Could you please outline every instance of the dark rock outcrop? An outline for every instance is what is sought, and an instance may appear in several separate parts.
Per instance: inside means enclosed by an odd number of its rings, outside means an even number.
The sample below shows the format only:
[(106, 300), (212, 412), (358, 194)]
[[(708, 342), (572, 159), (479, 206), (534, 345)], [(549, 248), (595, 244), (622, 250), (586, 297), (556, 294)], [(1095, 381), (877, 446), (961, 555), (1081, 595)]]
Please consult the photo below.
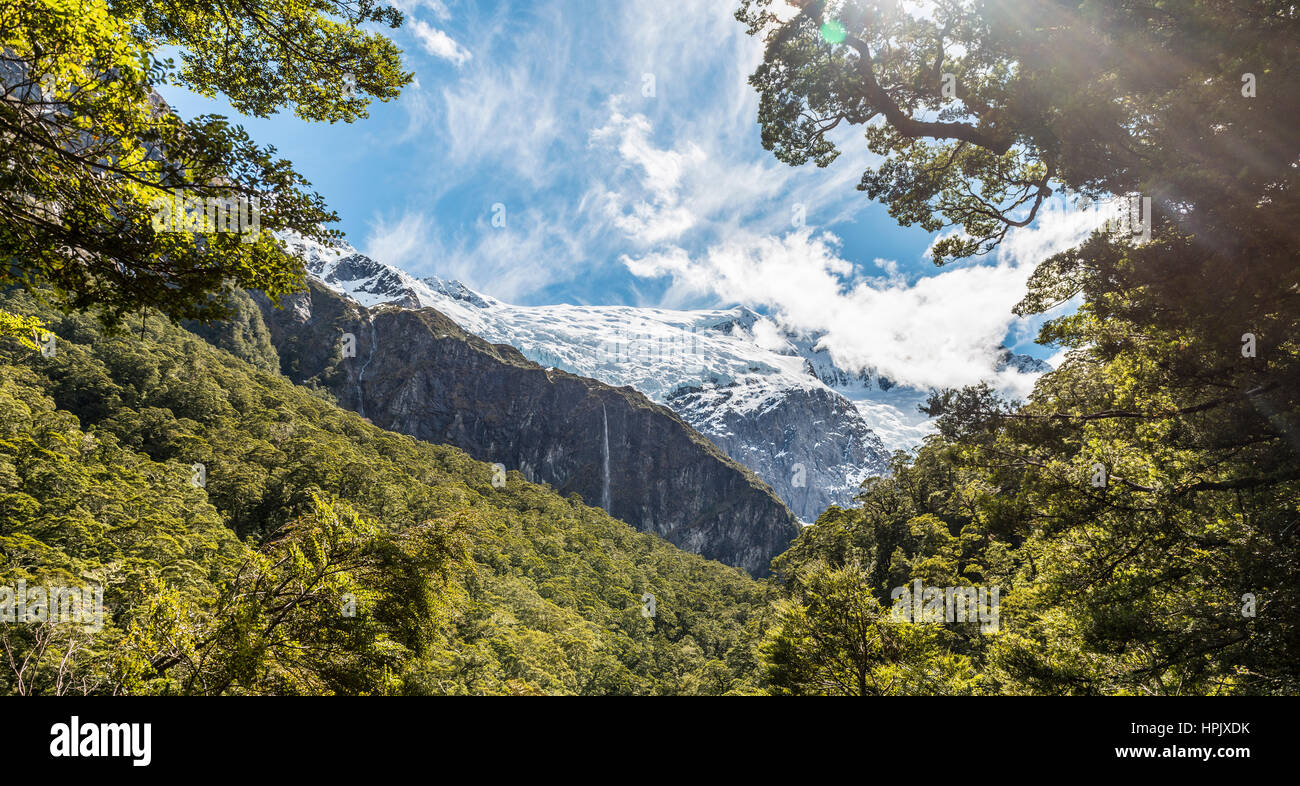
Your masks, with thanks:
[[(455, 445), (481, 461), (503, 464), (531, 481), (548, 483), (562, 493), (573, 492), (641, 530), (654, 533), (685, 549), (765, 576), (771, 558), (785, 549), (798, 532), (798, 522), (770, 488), (700, 435), (672, 411), (628, 387), (615, 388), (596, 381), (536, 365), (508, 345), (491, 344), (463, 331), (452, 321), (434, 309), (364, 308), (312, 282), (309, 292), (289, 297), (278, 307), (257, 296), (286, 375), (297, 382), (316, 382), (334, 393), (340, 402), (382, 427), (433, 442)], [(344, 357), (344, 333), (355, 337), (355, 357)]]

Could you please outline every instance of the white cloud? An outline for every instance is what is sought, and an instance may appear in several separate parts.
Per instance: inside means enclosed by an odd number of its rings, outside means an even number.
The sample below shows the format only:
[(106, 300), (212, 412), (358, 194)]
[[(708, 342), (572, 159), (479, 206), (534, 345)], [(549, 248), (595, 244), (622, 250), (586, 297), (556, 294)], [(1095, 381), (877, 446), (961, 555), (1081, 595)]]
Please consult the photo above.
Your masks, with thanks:
[(954, 387), (986, 380), (1023, 396), (1033, 379), (1012, 370), (994, 371), (996, 353), (1010, 329), (1020, 321), (1010, 311), (1024, 295), (1026, 282), (1036, 263), (1053, 252), (1077, 244), (1094, 227), (1085, 216), (1048, 207), (1041, 227), (1014, 232), (993, 263), (957, 265), (909, 284), (889, 261), (876, 260), (885, 277), (856, 277), (854, 265), (840, 256), (837, 237), (804, 229), (783, 235), (736, 235), (693, 257), (681, 248), (666, 249), (635, 258), (626, 255), (622, 260), (632, 274), (646, 278), (669, 277), (676, 296), (709, 294), (754, 307), (768, 309), (785, 328), (802, 333), (824, 333), (820, 343), (842, 367), (852, 370), (871, 368), (898, 382), (918, 387)]
[(425, 252), (431, 243), (433, 227), (427, 216), (409, 211), (393, 222), (379, 218), (372, 222), (365, 246), (367, 255), (382, 262), (414, 273), (419, 263), (424, 261)]
[(444, 131), (435, 131), (434, 141), (456, 170), (467, 170), (477, 166), (487, 166), (499, 171), (506, 171), (539, 188), (570, 163), (554, 149), (564, 129), (564, 120), (572, 118), (555, 86), (559, 80), (524, 66), (475, 68), (463, 78), (442, 90)]
[(430, 12), (441, 21), (448, 21), (451, 16), (450, 11), (442, 0), (387, 0), (407, 17), (413, 16), (415, 12), (422, 9)]
[[(745, 80), (761, 57), (762, 48), (731, 15), (733, 10), (710, 0), (680, 0), (668, 16), (656, 0), (600, 5), (585, 26), (574, 27), (572, 14), (553, 4), (531, 5), (525, 19), (479, 8), (466, 8), (465, 29), (475, 30), (471, 48), (481, 56), (465, 62), (457, 80), (406, 92), (401, 101), (409, 124), (396, 142), (409, 145), (422, 164), (410, 173), (421, 180), (430, 203), (471, 193), (486, 204), (502, 200), (514, 211), (535, 211), (547, 226), (529, 228), (530, 244), (546, 240), (532, 266), (558, 268), (552, 276), (531, 277), (551, 284), (611, 264), (621, 254), (679, 245), (697, 249), (739, 231), (780, 232), (790, 228), (794, 206), (802, 206), (810, 225), (823, 225), (851, 216), (869, 205), (852, 190), (862, 168), (847, 155), (828, 170), (794, 169), (776, 161), (756, 144), (757, 96)], [(478, 243), (499, 238), (435, 219), (450, 247), (487, 253)], [(657, 96), (642, 96), (642, 75), (655, 74)], [(400, 219), (390, 218), (384, 226), (400, 227)], [(537, 293), (519, 292), (524, 301)], [(488, 289), (506, 299), (510, 293)], [(441, 263), (436, 272), (450, 274)]]
[[(485, 205), (480, 220), (466, 231), (455, 235), (444, 234), (430, 214), (420, 211), (407, 211), (395, 217), (379, 215), (371, 219), (363, 251), (373, 258), (400, 268), (417, 277), (432, 275), (458, 280), (477, 290), (510, 302), (522, 302), (530, 293), (574, 275), (574, 263), (565, 260), (578, 260), (589, 238), (567, 232), (564, 227), (571, 222), (561, 213), (559, 222), (533, 208), (506, 209), (507, 226), (493, 227), (491, 206)], [(538, 264), (544, 258), (549, 264)]]
[(611, 102), (607, 121), (589, 135), (593, 149), (610, 155), (607, 161), (597, 163), (600, 176), (593, 187), (608, 221), (623, 232), (625, 239), (644, 248), (684, 242), (692, 230), (706, 241), (724, 238), (739, 230), (777, 232), (791, 228), (797, 207), (808, 223), (827, 223), (848, 218), (867, 204), (844, 195), (853, 193), (852, 184), (860, 175), (861, 158), (848, 157), (827, 170), (798, 170), (765, 156), (756, 160), (751, 140), (754, 107), (738, 114), (730, 126), (723, 122), (703, 128), (684, 127), (678, 117), (665, 118), (666, 136), (677, 141), (672, 147), (655, 145), (655, 129), (646, 115), (624, 113), (625, 98)]
[[(860, 129), (839, 129), (842, 157), (827, 168), (785, 166), (757, 144), (757, 96), (746, 80), (762, 57), (762, 43), (748, 36), (731, 15), (735, 4), (706, 0), (677, 0), (667, 15), (661, 0), (598, 5), (581, 26), (564, 4), (530, 4), (527, 15), (465, 7), (475, 57), (438, 29), (419, 23), (447, 53), (464, 52), (458, 80), (403, 96), (411, 122), (401, 141), (420, 146), (422, 166), (414, 168), (430, 204), (443, 204), (458, 218), (445, 223), (426, 205), (372, 222), (369, 248), (375, 256), (417, 273), (447, 275), (509, 302), (532, 302), (542, 288), (610, 273), (600, 268), (617, 259), (644, 284), (631, 283), (625, 293), (642, 304), (674, 306), (741, 303), (763, 308), (793, 330), (825, 332), (824, 345), (846, 366), (874, 368), (890, 378), (920, 386), (952, 386), (993, 378), (994, 351), (1010, 331), (1027, 338), (1038, 322), (1017, 322), (1009, 310), (1021, 297), (1032, 265), (1086, 235), (1091, 217), (1048, 210), (1036, 229), (1013, 232), (995, 259), (956, 265), (919, 279), (905, 275), (914, 260), (847, 259), (836, 238), (821, 228), (853, 221), (875, 207), (853, 188), (874, 157), (864, 149)], [(505, 231), (485, 226), (493, 201), (506, 202), (511, 218)], [(464, 218), (465, 197), (483, 202), (480, 217)], [(999, 384), (1023, 392), (1025, 380), (1004, 374)], [(642, 95), (643, 74), (654, 74), (655, 96)], [(427, 8), (446, 21), (430, 1), (406, 0), (411, 8)], [(791, 223), (796, 206), (806, 215), (807, 229)]]
[(419, 19), (412, 19), (411, 24), (411, 29), (419, 41), (422, 47), (428, 54), (448, 60), (458, 67), (462, 66), (472, 58), (471, 53), (443, 31)]
[(640, 171), (640, 181), (644, 194), (639, 197), (631, 193), (633, 189), (605, 190), (601, 192), (605, 216), (630, 237), (640, 243), (651, 244), (677, 239), (697, 223), (697, 217), (687, 208), (681, 205), (681, 181), (686, 171), (702, 167), (706, 162), (706, 153), (693, 143), (686, 143), (682, 151), (656, 149), (649, 141), (650, 125), (643, 115), (628, 117), (614, 110), (608, 124), (591, 133), (592, 142), (609, 144), (614, 147), (625, 165)]
[(752, 337), (756, 345), (765, 350), (776, 352), (781, 352), (793, 349), (776, 322), (767, 318), (760, 318), (755, 322), (751, 331)]

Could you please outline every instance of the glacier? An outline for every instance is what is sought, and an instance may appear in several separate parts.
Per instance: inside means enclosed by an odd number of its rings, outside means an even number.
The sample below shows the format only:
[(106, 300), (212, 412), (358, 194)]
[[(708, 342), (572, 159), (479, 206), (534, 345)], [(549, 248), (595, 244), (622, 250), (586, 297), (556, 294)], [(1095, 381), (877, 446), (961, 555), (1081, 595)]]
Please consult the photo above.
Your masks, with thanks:
[[(681, 310), (627, 306), (513, 305), (473, 290), (460, 282), (432, 276), (419, 278), (369, 257), (344, 244), (332, 248), (298, 236), (280, 236), (288, 249), (302, 259), (309, 274), (330, 289), (367, 307), (388, 304), (414, 309), (431, 307), (487, 341), (513, 346), (531, 361), (616, 386), (628, 386), (669, 407), (735, 460), (749, 467), (777, 493), (804, 524), (814, 521), (828, 505), (848, 506), (866, 478), (887, 473), (890, 454), (915, 448), (934, 429), (928, 416), (918, 410), (930, 392), (893, 383), (871, 371), (849, 372), (839, 368), (814, 336), (779, 330), (764, 316), (748, 308)], [(1041, 361), (1004, 351), (1003, 362), (1029, 374), (1048, 370)]]

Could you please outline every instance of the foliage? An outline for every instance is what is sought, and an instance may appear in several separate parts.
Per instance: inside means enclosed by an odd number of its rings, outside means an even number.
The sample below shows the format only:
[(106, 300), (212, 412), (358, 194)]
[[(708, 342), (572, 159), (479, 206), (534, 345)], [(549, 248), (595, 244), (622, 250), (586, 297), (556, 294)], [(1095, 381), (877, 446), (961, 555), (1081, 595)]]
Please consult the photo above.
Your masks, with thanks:
[[(829, 513), (784, 556), (788, 572), (819, 556), (837, 567), (857, 558), (876, 592), (928, 566), (1006, 584), (1000, 633), (951, 643), (954, 652), (972, 655), (988, 689), (1009, 693), (1300, 693), (1300, 593), (1295, 584), (1300, 508), (1300, 293), (1295, 134), (1287, 127), (1298, 114), (1296, 9), (1273, 2), (940, 2), (926, 19), (893, 2), (809, 2), (787, 21), (765, 0), (746, 0), (739, 15), (768, 37), (767, 57), (755, 75), (765, 142), (785, 161), (828, 163), (836, 149), (823, 137), (826, 122), (868, 123), (868, 146), (886, 158), (861, 184), (905, 223), (963, 228), (934, 249), (938, 261), (990, 249), (1061, 185), (1092, 196), (1142, 194), (1153, 199), (1143, 242), (1105, 232), (1039, 263), (1017, 313), (1049, 315), (1038, 340), (1070, 350), (1064, 365), (1041, 379), (1027, 402), (1005, 401), (985, 386), (938, 392), (926, 408), (939, 418), (939, 435), (888, 479), (867, 485), (860, 511)], [(833, 15), (847, 30), (843, 45), (820, 39), (817, 24)], [(956, 73), (957, 101), (942, 94), (940, 75)], [(930, 545), (913, 542), (923, 517)]]
[(389, 38), (365, 27), (373, 24), (395, 29), (404, 22), (396, 7), (372, 0), (203, 0), (181, 4), (160, 0), (108, 0), (113, 15), (130, 21), (134, 34), (153, 48), (179, 47), (182, 67), (173, 77), (181, 84), (206, 96), (227, 95), (233, 108), (241, 114), (264, 117), (290, 105), (297, 116), (307, 121), (349, 122), (366, 117), (370, 96), (386, 102), (398, 96), (401, 88), (412, 82), (413, 74), (402, 71), (399, 50)]
[[(881, 162), (865, 172), (858, 188), (885, 203), (900, 222), (934, 231), (953, 228), (931, 249), (936, 263), (991, 251), (1012, 228), (1031, 224), (1049, 198), (1064, 185), (1090, 198), (1137, 193), (1151, 197), (1166, 221), (1187, 222), (1190, 208), (1226, 203), (1258, 207), (1255, 227), (1286, 228), (1282, 206), (1258, 202), (1270, 190), (1293, 195), (1278, 183), (1295, 178), (1291, 123), (1300, 113), (1297, 11), (1283, 0), (1067, 1), (942, 0), (921, 6), (899, 0), (808, 0), (792, 13), (774, 0), (742, 0), (736, 16), (766, 43), (765, 58), (750, 79), (760, 95), (759, 121), (764, 145), (785, 163), (829, 165), (848, 138), (835, 129), (864, 126), (868, 148)], [(1247, 74), (1257, 81), (1255, 98), (1243, 96)], [(833, 20), (837, 36), (822, 32)]]
[(851, 564), (837, 570), (815, 563), (799, 578), (794, 598), (777, 602), (775, 623), (760, 648), (774, 693), (867, 696), (894, 695), (967, 695), (977, 688), (979, 680), (966, 656), (946, 652), (933, 626), (892, 619), (889, 610), (879, 602), (859, 565)]
[[(399, 70), (398, 54), (391, 41), (357, 26), (369, 21), (401, 22), (397, 12), (369, 3), (290, 2), (177, 3), (137, 0), (0, 0), (0, 148), (6, 165), (0, 171), (0, 287), (19, 285), (71, 310), (94, 310), (111, 323), (140, 308), (155, 308), (175, 318), (211, 319), (224, 314), (229, 295), (242, 286), (283, 294), (301, 285), (301, 264), (285, 253), (271, 233), (288, 229), (328, 243), (339, 234), (323, 226), (337, 219), (290, 164), (218, 115), (181, 120), (151, 91), (160, 84), (179, 84), (211, 96), (220, 90), (236, 107), (262, 115), (289, 103), (305, 118), (349, 121), (363, 115), (370, 95), (387, 101), (412, 78)], [(179, 46), (183, 68), (155, 56), (161, 46)], [(340, 81), (352, 71), (356, 88), (342, 91)]]
[[(0, 306), (43, 318), (59, 337), (53, 358), (9, 341), (0, 354), (0, 584), (104, 585), (105, 623), (63, 668), (63, 689), (100, 693), (618, 693), (746, 693), (759, 691), (755, 641), (767, 607), (766, 588), (739, 571), (690, 554), (512, 473), (504, 489), (492, 486), (492, 470), (455, 449), (380, 430), (305, 389), (244, 362), (153, 316), (139, 333), (110, 332), (89, 316), (57, 314), (25, 296), (9, 295)], [(57, 646), (46, 646), (22, 682), (24, 693), (55, 693), (60, 661)], [(16, 653), (33, 653), (30, 626), (0, 625)], [(644, 593), (655, 595), (656, 616), (642, 616)], [(206, 487), (192, 485), (194, 463), (204, 464)], [(11, 668), (0, 677), (8, 693), (20, 690)], [(58, 635), (84, 635), (84, 629), (64, 625)]]

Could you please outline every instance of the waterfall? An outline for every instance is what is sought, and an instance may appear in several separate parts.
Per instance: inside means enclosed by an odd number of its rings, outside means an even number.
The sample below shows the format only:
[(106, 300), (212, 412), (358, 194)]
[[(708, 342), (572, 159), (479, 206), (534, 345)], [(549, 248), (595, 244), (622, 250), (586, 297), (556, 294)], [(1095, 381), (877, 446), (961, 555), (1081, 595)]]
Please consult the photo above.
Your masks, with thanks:
[(611, 510), (610, 479), (610, 456), (607, 411), (602, 403), (603, 435), (603, 486), (601, 507), (608, 512)]
[(367, 417), (364, 405), (364, 397), (362, 386), (365, 371), (373, 358), (377, 338), (373, 324), (373, 314), (367, 314), (371, 337), (370, 346), (367, 359), (359, 371), (356, 384), (357, 400), (357, 410), (359, 415), (363, 418)]

